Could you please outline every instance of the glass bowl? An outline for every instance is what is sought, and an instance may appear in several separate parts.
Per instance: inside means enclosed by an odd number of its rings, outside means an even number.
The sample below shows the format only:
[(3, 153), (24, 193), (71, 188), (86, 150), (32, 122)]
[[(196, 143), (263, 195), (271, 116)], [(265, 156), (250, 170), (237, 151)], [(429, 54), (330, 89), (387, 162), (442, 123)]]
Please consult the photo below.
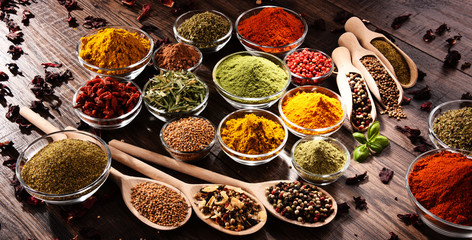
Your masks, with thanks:
[(300, 52), (306, 49), (312, 52), (316, 52), (320, 53), (324, 56), (329, 60), (331, 61), (331, 67), (327, 73), (321, 76), (308, 78), (308, 77), (301, 76), (296, 74), (291, 71), (292, 80), (292, 84), (296, 86), (311, 85), (319, 85), (322, 83), (332, 75), (334, 68), (334, 62), (332, 62), (332, 59), (329, 55), (319, 50), (315, 49), (308, 48), (304, 48), (302, 49), (298, 49), (291, 53), (286, 55), (284, 59), (284, 63), (288, 65), (287, 62), (287, 58), (291, 55), (297, 52)]
[[(223, 58), (217, 63), (213, 69), (212, 74), (212, 78), (215, 85), (217, 91), (229, 104), (238, 109), (255, 108), (268, 108), (278, 101), (279, 98), (282, 97), (289, 85), (290, 85), (291, 77), (290, 71), (284, 62), (275, 56), (267, 53), (261, 52), (251, 51), (244, 51), (231, 54)], [(216, 71), (221, 63), (234, 55), (253, 56), (262, 57), (271, 61), (284, 70), (287, 76), (287, 82), (283, 89), (278, 92), (268, 96), (257, 98), (250, 98), (237, 96), (228, 92), (224, 88), (220, 86), (216, 77)]]
[[(17, 160), (15, 172), (20, 183), (28, 193), (37, 198), (51, 204), (65, 205), (78, 203), (82, 202), (94, 194), (106, 180), (109, 174), (112, 159), (110, 151), (106, 143), (100, 138), (92, 134), (86, 132), (74, 130), (62, 130), (42, 136), (30, 143), (20, 155)], [(47, 145), (55, 140), (64, 139), (66, 135), (70, 139), (78, 139), (87, 141), (100, 147), (105, 153), (107, 157), (107, 164), (99, 178), (98, 178), (87, 186), (74, 192), (65, 194), (50, 194), (41, 192), (31, 188), (23, 181), (21, 173), (25, 163), (31, 159), (37, 152)], [(61, 181), (61, 179), (57, 179), (57, 181)]]
[(129, 26), (109, 26), (96, 29), (90, 32), (82, 37), (87, 37), (95, 34), (99, 31), (103, 29), (109, 28), (122, 29), (132, 33), (137, 33), (143, 38), (149, 40), (150, 44), (150, 48), (146, 56), (139, 61), (133, 64), (126, 67), (118, 68), (114, 69), (102, 68), (89, 63), (80, 57), (80, 51), (82, 43), (80, 38), (76, 47), (76, 53), (78, 58), (79, 64), (93, 75), (107, 76), (127, 81), (135, 79), (144, 69), (147, 65), (150, 62), (154, 46), (153, 41), (149, 34), (142, 30), (138, 28)]
[[(288, 132), (286, 127), (282, 120), (276, 115), (266, 110), (260, 109), (242, 109), (233, 112), (226, 116), (220, 123), (217, 130), (217, 138), (220, 145), (222, 149), (230, 158), (239, 163), (244, 165), (253, 166), (264, 164), (269, 162), (279, 155), (283, 150), (286, 143), (288, 139)], [(267, 153), (261, 154), (246, 154), (238, 152), (230, 148), (224, 143), (222, 139), (221, 134), (222, 129), (226, 126), (226, 122), (232, 119), (238, 118), (242, 118), (248, 114), (254, 114), (257, 116), (261, 116), (265, 118), (273, 121), (281, 125), (285, 132), (284, 140), (282, 142), (277, 148)]]
[(177, 118), (167, 122), (161, 129), (160, 134), (160, 139), (162, 144), (165, 148), (168, 153), (174, 158), (181, 161), (187, 162), (196, 161), (205, 158), (210, 152), (216, 141), (216, 128), (213, 123), (207, 119), (201, 116), (190, 116), (193, 118), (199, 118), (204, 119), (209, 121), (215, 132), (213, 139), (208, 146), (207, 146), (203, 149), (197, 151), (187, 152), (177, 150), (168, 145), (165, 140), (163, 136), (165, 130), (170, 123), (178, 120), (182, 118)]
[(239, 33), (238, 27), (240, 22), (252, 16), (257, 14), (265, 8), (281, 8), (277, 6), (261, 6), (245, 11), (239, 16), (236, 21), (235, 26), (237, 37), (240, 42), (244, 47), (248, 51), (260, 51), (270, 53), (279, 56), (283, 56), (293, 51), (297, 48), (304, 42), (306, 35), (308, 31), (308, 26), (306, 22), (303, 17), (299, 14), (289, 9), (282, 7), (282, 9), (289, 13), (293, 15), (301, 21), (304, 26), (304, 32), (301, 37), (292, 43), (282, 46), (272, 47), (274, 46), (266, 46), (255, 43), (247, 39)]
[[(80, 119), (90, 126), (97, 129), (110, 130), (116, 129), (124, 127), (134, 120), (139, 113), (142, 107), (142, 91), (136, 83), (129, 81), (133, 86), (137, 88), (141, 95), (138, 100), (138, 102), (134, 108), (129, 112), (114, 118), (107, 119), (101, 118), (97, 118), (87, 115), (77, 108), (74, 108), (75, 113), (79, 116)], [(80, 87), (75, 93), (73, 97), (73, 101), (72, 103), (74, 107), (77, 103), (76, 101), (78, 96), (81, 92), (81, 88), (87, 85), (86, 83)]]
[[(429, 135), (430, 139), (436, 148), (446, 148), (451, 147), (453, 146), (449, 146), (440, 139), (438, 135), (434, 132), (433, 127), (434, 122), (437, 117), (446, 112), (450, 110), (455, 110), (463, 108), (462, 105), (468, 105), (472, 108), (472, 100), (455, 100), (447, 102), (441, 104), (436, 107), (431, 111), (428, 119), (428, 123)], [(469, 149), (464, 149), (467, 150), (471, 150)]]
[[(181, 69), (184, 70), (192, 72), (196, 72), (200, 67), (203, 60), (203, 56), (201, 51), (196, 47), (192, 45), (186, 44), (184, 45), (190, 46), (193, 48), (198, 52), (199, 56), (199, 60), (195, 65), (190, 68), (186, 69)], [(155, 51), (154, 52), (152, 56), (152, 60), (154, 68), (159, 71), (164, 72), (168, 71), (168, 69), (163, 68), (159, 66), (156, 60), (156, 56), (159, 51), (165, 46), (174, 45), (172, 44), (167, 44), (160, 47)]]
[(409, 198), (417, 213), (423, 222), (432, 229), (437, 232), (443, 235), (453, 237), (468, 238), (472, 238), (472, 226), (461, 225), (457, 224), (444, 220), (439, 217), (435, 215), (425, 208), (422, 204), (417, 201), (410, 189), (408, 177), (413, 169), (414, 165), (420, 160), (426, 157), (433, 155), (442, 151), (447, 150), (452, 152), (461, 153), (467, 156), (472, 159), (472, 152), (463, 150), (459, 150), (448, 148), (440, 148), (431, 150), (420, 155), (410, 164), (407, 170), (405, 178), (405, 183)]
[(158, 119), (164, 122), (170, 121), (171, 120), (175, 118), (179, 118), (186, 117), (194, 115), (199, 115), (205, 108), (208, 104), (209, 94), (209, 89), (206, 83), (196, 76), (199, 81), (204, 84), (205, 90), (205, 96), (202, 103), (196, 107), (188, 111), (176, 112), (171, 113), (161, 109), (159, 109), (153, 106), (148, 102), (144, 96), (144, 94), (147, 90), (150, 83), (150, 79), (144, 86), (143, 92), (142, 96), (146, 109), (154, 116)]
[[(344, 120), (346, 117), (346, 113), (347, 111), (341, 97), (336, 93), (326, 88), (318, 86), (300, 86), (289, 91), (283, 96), (279, 102), (278, 107), (279, 112), (281, 117), (287, 126), (290, 132), (299, 137), (303, 137), (311, 135), (328, 136), (334, 133), (340, 129)], [(298, 92), (316, 92), (321, 93), (329, 97), (337, 99), (341, 104), (343, 111), (343, 116), (340, 120), (330, 127), (315, 129), (306, 128), (298, 125), (290, 121), (285, 115), (282, 109), (283, 105), (287, 99), (295, 95)]]
[[(224, 14), (220, 12), (213, 10), (192, 10), (194, 11), (189, 11), (179, 16), (176, 20), (173, 26), (173, 30), (175, 38), (178, 42), (182, 42), (187, 44), (192, 45), (200, 49), (201, 52), (216, 52), (223, 48), (229, 41), (231, 37), (233, 29), (232, 23), (230, 19)], [(205, 12), (210, 12), (221, 16), (227, 20), (229, 24), (229, 30), (227, 34), (220, 38), (212, 42), (199, 42), (190, 40), (185, 38), (178, 33), (178, 29), (186, 20), (190, 18), (196, 14), (204, 13)]]
[[(299, 176), (306, 181), (318, 185), (326, 185), (336, 181), (340, 177), (341, 177), (346, 170), (350, 164), (350, 153), (348, 149), (339, 141), (335, 139), (330, 137), (318, 136), (306, 136), (295, 143), (292, 148), (291, 153), (292, 164), (296, 171)], [(297, 162), (294, 155), (296, 147), (300, 144), (306, 142), (310, 141), (312, 140), (323, 140), (332, 144), (337, 148), (343, 152), (346, 161), (342, 169), (334, 173), (322, 175), (320, 174), (316, 174), (302, 168)]]

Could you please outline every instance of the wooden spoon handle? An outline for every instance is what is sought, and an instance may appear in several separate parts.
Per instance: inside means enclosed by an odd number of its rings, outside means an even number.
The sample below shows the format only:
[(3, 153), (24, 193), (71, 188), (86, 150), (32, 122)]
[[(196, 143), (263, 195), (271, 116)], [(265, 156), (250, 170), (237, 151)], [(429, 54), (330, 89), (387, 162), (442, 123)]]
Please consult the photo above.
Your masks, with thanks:
[(110, 171), (109, 176), (117, 185), (121, 187), (121, 185), (122, 179), (126, 176), (112, 167), (110, 167)]
[(379, 33), (377, 33), (372, 31), (368, 29), (362, 21), (362, 20), (356, 17), (352, 17), (346, 21), (345, 25), (345, 29), (347, 32), (351, 32), (364, 44), (365, 42), (368, 43), (375, 38), (382, 37), (384, 36)]
[(345, 32), (347, 33), (342, 34), (338, 40), (338, 44), (341, 46), (348, 48), (351, 53), (352, 62), (354, 62), (359, 59), (363, 56), (367, 55), (371, 55), (375, 56), (376, 55), (372, 52), (362, 47), (354, 34), (350, 32)]
[(334, 62), (338, 69), (338, 73), (341, 72), (348, 73), (353, 71), (358, 72), (358, 70), (352, 65), (351, 54), (349, 50), (345, 47), (339, 47), (335, 49), (334, 49), (332, 53), (332, 58)]
[(248, 183), (213, 172), (203, 168), (176, 160), (157, 153), (126, 143), (116, 140), (109, 141), (109, 145), (122, 151), (137, 157), (171, 169), (201, 179), (214, 183), (223, 184), (240, 187), (246, 189), (250, 188)]
[[(60, 129), (56, 127), (49, 122), (41, 116), (29, 108), (24, 106), (20, 106), (20, 115), (22, 116), (45, 133), (48, 134), (55, 132), (60, 131)], [(52, 138), (55, 140), (55, 141), (68, 138), (67, 137), (67, 136), (63, 134), (58, 134)]]

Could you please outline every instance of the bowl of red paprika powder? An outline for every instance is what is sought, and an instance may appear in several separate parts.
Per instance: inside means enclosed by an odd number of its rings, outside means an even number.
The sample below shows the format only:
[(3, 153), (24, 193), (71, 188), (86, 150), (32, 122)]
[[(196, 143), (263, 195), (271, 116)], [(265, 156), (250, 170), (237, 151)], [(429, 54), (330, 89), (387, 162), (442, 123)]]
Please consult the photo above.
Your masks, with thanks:
[(237, 19), (235, 25), (237, 37), (247, 51), (261, 51), (281, 56), (293, 51), (303, 43), (308, 30), (308, 25), (301, 15), (289, 9), (275, 6), (261, 6), (249, 10), (241, 14)]
[(442, 148), (429, 151), (418, 156), (409, 166), (405, 179), (407, 191), (411, 201), (419, 217), (423, 222), (435, 231), (446, 236), (455, 237), (468, 238), (472, 237), (472, 152), (468, 151), (448, 148)]
[(109, 129), (107, 130), (122, 128), (131, 122), (138, 114), (142, 107), (142, 92), (138, 85), (132, 81), (126, 82), (121, 82), (109, 77), (102, 77), (97, 76), (81, 86), (76, 92), (73, 98), (73, 106), (79, 118), (93, 128), (102, 129)]
[(334, 69), (334, 65), (330, 56), (323, 52), (315, 49), (304, 48), (302, 49), (298, 49), (292, 53), (288, 54), (284, 59), (284, 61), (287, 65), (290, 70), (292, 77), (292, 83), (297, 86), (308, 85), (319, 85), (332, 75)]

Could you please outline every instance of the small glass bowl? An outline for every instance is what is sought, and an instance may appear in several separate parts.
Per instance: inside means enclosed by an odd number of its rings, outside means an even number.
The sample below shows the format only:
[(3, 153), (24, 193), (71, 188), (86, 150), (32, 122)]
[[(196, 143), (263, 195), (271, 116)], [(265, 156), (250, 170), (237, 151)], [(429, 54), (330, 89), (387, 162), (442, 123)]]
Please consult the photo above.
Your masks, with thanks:
[(447, 102), (446, 102), (439, 105), (433, 109), (430, 113), (428, 120), (429, 135), (430, 139), (436, 148), (447, 148), (452, 146), (449, 146), (441, 140), (440, 139), (436, 134), (433, 129), (434, 122), (437, 117), (442, 114), (450, 110), (455, 110), (463, 108), (462, 105), (468, 105), (472, 107), (472, 100), (455, 100)]
[(191, 110), (187, 111), (171, 113), (165, 111), (154, 107), (148, 102), (144, 96), (144, 94), (147, 90), (150, 82), (150, 79), (144, 86), (143, 92), (142, 96), (144, 104), (147, 110), (154, 116), (158, 119), (164, 122), (170, 121), (171, 120), (175, 118), (179, 118), (186, 117), (194, 115), (199, 115), (205, 108), (208, 104), (209, 94), (209, 89), (206, 83), (199, 78), (197, 76), (197, 78), (205, 87), (205, 96), (203, 102), (199, 105)]
[[(244, 51), (231, 54), (223, 58), (217, 63), (213, 69), (212, 74), (212, 78), (215, 85), (217, 91), (229, 104), (238, 109), (255, 108), (269, 108), (281, 98), (290, 84), (291, 78), (290, 71), (284, 62), (275, 56), (267, 53), (254, 51)], [(262, 57), (271, 61), (284, 70), (287, 75), (287, 83), (281, 91), (265, 97), (255, 98), (250, 98), (237, 96), (230, 93), (220, 86), (217, 80), (216, 76), (216, 72), (220, 64), (226, 60), (234, 55), (253, 56)]]
[[(142, 103), (143, 101), (140, 95), (138, 102), (134, 108), (129, 112), (117, 117), (108, 119), (98, 118), (92, 117), (83, 113), (80, 109), (74, 108), (75, 113), (79, 116), (80, 119), (90, 126), (97, 129), (110, 130), (116, 129), (124, 127), (134, 120), (139, 113), (142, 107)], [(77, 104), (76, 100), (81, 91), (80, 89), (88, 83), (84, 83), (75, 93), (73, 99), (72, 106), (75, 106)], [(137, 89), (140, 93), (142, 95), (143, 94), (141, 90), (137, 84), (131, 81), (130, 81)]]
[[(199, 56), (199, 60), (195, 65), (190, 68), (186, 69), (181, 69), (183, 70), (191, 72), (196, 72), (200, 67), (203, 60), (203, 56), (201, 51), (196, 47), (192, 45), (186, 44), (184, 44), (192, 47), (198, 52)], [(155, 51), (154, 52), (152, 56), (152, 60), (154, 68), (159, 71), (164, 72), (168, 71), (168, 69), (162, 68), (157, 64), (156, 58), (156, 54), (165, 46), (174, 45), (172, 44), (167, 44), (160, 47)]]
[[(241, 109), (231, 113), (224, 118), (220, 123), (217, 130), (217, 138), (220, 145), (222, 149), (230, 158), (239, 163), (244, 165), (253, 166), (264, 164), (269, 162), (278, 156), (283, 150), (286, 143), (288, 139), (288, 133), (287, 128), (280, 117), (266, 110), (260, 109)], [(285, 132), (284, 140), (282, 142), (277, 148), (267, 153), (261, 154), (246, 154), (238, 152), (230, 148), (224, 143), (222, 139), (221, 134), (222, 129), (226, 126), (226, 122), (232, 119), (241, 118), (248, 114), (254, 114), (257, 116), (261, 116), (265, 118), (273, 121), (281, 125)]]
[[(200, 49), (201, 52), (216, 52), (223, 48), (229, 41), (231, 37), (233, 29), (232, 23), (230, 19), (224, 14), (220, 12), (213, 10), (192, 10), (194, 11), (189, 11), (179, 16), (176, 20), (173, 26), (173, 30), (175, 38), (178, 42), (182, 42), (187, 44), (192, 45)], [(221, 16), (227, 20), (229, 24), (229, 30), (227, 34), (220, 38), (212, 42), (199, 42), (190, 40), (185, 38), (178, 33), (178, 29), (186, 20), (190, 18), (196, 14), (204, 13), (205, 12), (210, 12)]]
[(216, 141), (216, 128), (213, 123), (207, 119), (201, 116), (190, 116), (193, 118), (199, 118), (204, 119), (209, 121), (213, 128), (215, 132), (213, 140), (212, 140), (208, 146), (203, 149), (197, 151), (187, 152), (180, 151), (173, 148), (167, 144), (163, 136), (165, 130), (170, 123), (178, 120), (182, 118), (177, 118), (167, 122), (165, 124), (161, 129), (160, 134), (160, 139), (162, 144), (165, 148), (168, 153), (174, 158), (181, 161), (187, 162), (196, 161), (205, 158), (210, 152)]
[(295, 53), (296, 52), (300, 52), (306, 49), (313, 52), (319, 52), (329, 60), (331, 60), (332, 64), (331, 68), (330, 69), (327, 73), (323, 75), (318, 77), (314, 77), (310, 78), (301, 76), (291, 72), (292, 79), (292, 83), (296, 86), (311, 85), (319, 85), (321, 84), (332, 75), (334, 68), (334, 62), (332, 62), (332, 58), (327, 54), (319, 50), (315, 49), (308, 48), (304, 48), (302, 49), (298, 49), (295, 51), (291, 53), (286, 55), (284, 59), (284, 63), (287, 64), (287, 57)]
[(437, 232), (443, 235), (451, 237), (464, 238), (472, 238), (472, 226), (468, 226), (456, 224), (445, 220), (435, 215), (425, 208), (422, 204), (418, 202), (411, 191), (409, 184), (409, 176), (415, 165), (418, 161), (432, 155), (439, 153), (444, 150), (447, 150), (452, 152), (461, 153), (467, 156), (472, 159), (472, 152), (468, 151), (448, 148), (440, 148), (431, 150), (420, 155), (409, 165), (405, 178), (405, 182), (407, 191), (411, 202), (414, 206), (417, 213), (424, 223), (432, 229)]
[[(82, 202), (94, 194), (102, 185), (108, 177), (112, 159), (110, 151), (106, 143), (99, 137), (86, 132), (74, 130), (62, 130), (42, 136), (30, 143), (20, 155), (17, 160), (15, 172), (20, 183), (28, 193), (37, 198), (51, 204), (66, 205), (78, 203)], [(31, 159), (36, 153), (47, 145), (55, 140), (64, 139), (66, 135), (68, 138), (84, 140), (96, 145), (100, 147), (105, 153), (107, 157), (107, 164), (100, 177), (98, 178), (87, 186), (74, 192), (65, 194), (50, 194), (41, 192), (31, 188), (23, 181), (21, 173), (25, 163)], [(57, 181), (61, 181), (61, 179), (57, 179)]]
[(129, 32), (134, 33), (138, 33), (143, 38), (149, 40), (150, 44), (150, 48), (148, 52), (144, 58), (137, 62), (129, 66), (120, 68), (112, 69), (102, 68), (89, 63), (80, 57), (80, 51), (82, 43), (80, 38), (76, 47), (76, 52), (78, 59), (80, 65), (94, 76), (96, 75), (112, 77), (118, 79), (127, 81), (135, 79), (144, 69), (151, 60), (152, 52), (154, 47), (154, 43), (152, 39), (149, 34), (142, 30), (138, 28), (129, 26), (108, 26), (106, 27), (99, 28), (90, 32), (82, 37), (87, 37), (95, 34), (100, 30), (108, 28), (123, 29)]
[[(318, 86), (300, 86), (289, 91), (283, 96), (279, 102), (278, 107), (279, 112), (281, 117), (287, 126), (290, 131), (295, 135), (299, 137), (303, 137), (311, 135), (328, 136), (334, 133), (340, 129), (344, 120), (346, 117), (346, 113), (347, 111), (341, 97), (336, 93), (326, 88)], [(285, 115), (282, 109), (283, 105), (287, 99), (294, 96), (298, 92), (316, 92), (321, 93), (329, 97), (337, 99), (341, 104), (343, 111), (343, 117), (336, 123), (330, 127), (315, 129), (306, 128), (298, 125), (290, 121)]]
[[(291, 153), (292, 164), (296, 171), (299, 176), (306, 181), (318, 185), (326, 185), (336, 181), (340, 177), (341, 177), (346, 170), (350, 164), (350, 153), (348, 149), (339, 141), (335, 139), (330, 137), (318, 136), (306, 136), (295, 143), (292, 148)], [(345, 164), (342, 169), (334, 173), (324, 175), (316, 174), (304, 169), (299, 165), (295, 159), (294, 155), (296, 147), (300, 144), (306, 142), (313, 140), (323, 140), (335, 145), (338, 149), (342, 151), (346, 160)]]
[(301, 45), (304, 41), (308, 31), (308, 26), (306, 22), (303, 17), (299, 14), (287, 8), (282, 9), (293, 15), (301, 21), (304, 26), (304, 32), (301, 37), (294, 42), (283, 46), (274, 47), (272, 46), (266, 46), (255, 43), (247, 39), (240, 34), (238, 28), (240, 22), (248, 18), (257, 14), (261, 11), (266, 8), (281, 8), (277, 6), (261, 6), (246, 11), (241, 14), (237, 19), (235, 25), (237, 36), (240, 42), (244, 47), (248, 51), (260, 51), (269, 53), (273, 54), (277, 56), (283, 56), (287, 54), (292, 52)]

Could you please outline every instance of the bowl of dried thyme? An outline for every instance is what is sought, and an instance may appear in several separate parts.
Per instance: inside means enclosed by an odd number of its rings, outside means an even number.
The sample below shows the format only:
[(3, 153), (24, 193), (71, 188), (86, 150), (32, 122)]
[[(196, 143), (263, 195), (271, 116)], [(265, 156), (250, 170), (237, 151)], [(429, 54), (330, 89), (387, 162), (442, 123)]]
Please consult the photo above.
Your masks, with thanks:
[(84, 201), (96, 192), (108, 177), (112, 159), (110, 151), (107, 145), (102, 139), (95, 135), (86, 132), (74, 130), (64, 130), (45, 135), (35, 140), (26, 147), (21, 153), (17, 161), (15, 174), (20, 183), (30, 195), (36, 198), (52, 204), (66, 205), (78, 203)]
[(207, 85), (194, 74), (192, 72), (180, 71), (167, 71), (153, 77), (145, 84), (142, 96), (146, 107), (150, 113), (160, 120), (166, 122), (175, 118), (187, 117), (193, 115), (198, 115), (204, 110), (208, 103), (209, 93), (209, 89)]
[(429, 133), (429, 137), (436, 148), (448, 148), (461, 149), (469, 151), (472, 151), (472, 100), (455, 100), (440, 104), (431, 111), (428, 121)]

